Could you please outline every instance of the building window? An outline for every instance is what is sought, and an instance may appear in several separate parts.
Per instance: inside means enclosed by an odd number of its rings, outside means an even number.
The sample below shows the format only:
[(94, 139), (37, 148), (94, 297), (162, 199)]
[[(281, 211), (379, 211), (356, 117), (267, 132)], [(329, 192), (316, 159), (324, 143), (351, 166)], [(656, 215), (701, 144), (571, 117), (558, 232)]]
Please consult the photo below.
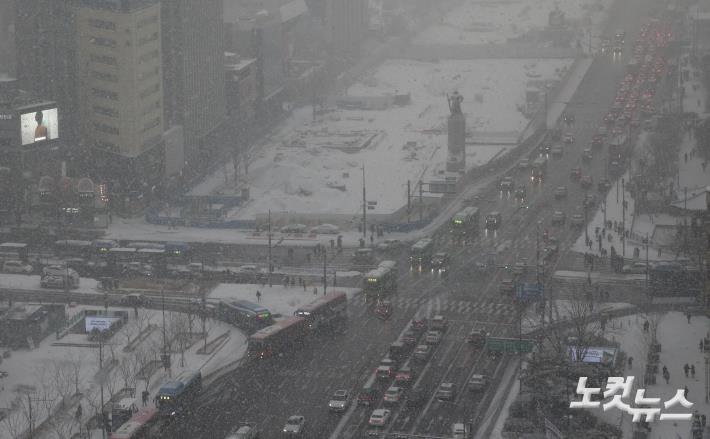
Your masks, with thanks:
[(156, 66), (156, 67), (153, 68), (145, 72), (142, 72), (137, 75), (137, 79), (139, 80), (148, 79), (153, 77), (159, 75), (160, 71), (160, 68)]
[(118, 79), (116, 75), (108, 73), (95, 71), (91, 71), (90, 74), (91, 78), (110, 82), (118, 82)]
[(93, 128), (97, 131), (105, 133), (114, 135), (118, 135), (120, 131), (116, 127), (106, 124), (95, 122), (93, 124)]
[(93, 27), (101, 29), (112, 30), (116, 30), (116, 25), (114, 22), (98, 19), (88, 19), (88, 24)]
[(95, 105), (93, 107), (93, 111), (98, 114), (111, 117), (118, 117), (118, 112), (116, 109)]
[(156, 50), (151, 51), (144, 54), (139, 57), (139, 63), (143, 63), (152, 60), (158, 59), (159, 57), (159, 52), (156, 48)]
[(118, 93), (103, 89), (97, 88), (92, 88), (91, 90), (94, 97), (112, 100), (118, 100)]
[(157, 14), (155, 14), (150, 16), (139, 21), (138, 22), (137, 27), (140, 28), (150, 24), (157, 23), (158, 19), (158, 18)]
[(160, 89), (160, 85), (157, 83), (145, 89), (140, 93), (140, 98), (145, 98), (153, 94), (158, 92)]
[(91, 62), (99, 63), (109, 65), (116, 65), (117, 61), (115, 57), (110, 56), (96, 55), (93, 54), (89, 57)]
[(158, 34), (159, 33), (155, 32), (153, 34), (147, 37), (145, 37), (139, 38), (138, 42), (138, 46), (141, 46), (150, 42), (155, 41), (158, 39)]
[(161, 121), (161, 117), (157, 117), (148, 122), (144, 125), (143, 131), (147, 131), (159, 125)]
[(90, 42), (95, 45), (104, 47), (115, 48), (117, 44), (115, 40), (109, 38), (99, 37), (92, 37), (91, 39), (90, 37)]

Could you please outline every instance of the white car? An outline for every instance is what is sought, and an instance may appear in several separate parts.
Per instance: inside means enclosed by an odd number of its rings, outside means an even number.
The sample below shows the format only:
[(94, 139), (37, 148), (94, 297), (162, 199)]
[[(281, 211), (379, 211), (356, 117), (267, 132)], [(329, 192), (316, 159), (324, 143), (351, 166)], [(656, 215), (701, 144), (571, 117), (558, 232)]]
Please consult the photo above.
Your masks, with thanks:
[(340, 231), (338, 227), (332, 224), (321, 224), (316, 226), (315, 226), (310, 229), (310, 233), (319, 234), (332, 234), (336, 235), (340, 233)]
[(244, 265), (239, 267), (238, 266), (238, 271), (244, 273), (258, 273), (264, 271), (255, 265)]
[(438, 344), (441, 340), (442, 335), (440, 331), (428, 331), (425, 337), (425, 342), (428, 344)]
[(295, 415), (290, 417), (289, 417), (283, 429), (283, 434), (290, 436), (302, 436), (305, 426), (305, 416)]
[(383, 251), (394, 250), (398, 248), (402, 245), (401, 241), (396, 239), (387, 239), (375, 245), (377, 249)]
[(386, 425), (390, 418), (391, 414), (390, 410), (384, 409), (377, 409), (372, 412), (368, 422), (370, 426), (381, 427)]
[(343, 389), (339, 390), (336, 390), (328, 404), (329, 410), (333, 412), (342, 412), (346, 410), (350, 403), (350, 396), (348, 391)]
[(469, 381), (469, 391), (478, 391), (482, 390), (486, 388), (488, 384), (488, 380), (487, 376), (480, 374), (474, 374)]
[(33, 270), (32, 265), (23, 262), (18, 260), (10, 260), (3, 263), (3, 271), (7, 273), (22, 274), (31, 274)]
[(394, 386), (390, 386), (387, 390), (384, 395), (383, 399), (385, 404), (397, 404), (401, 402), (404, 392), (404, 390), (400, 387)]
[(436, 393), (436, 398), (441, 401), (451, 401), (455, 399), (455, 388), (454, 383), (446, 382), (440, 385)]

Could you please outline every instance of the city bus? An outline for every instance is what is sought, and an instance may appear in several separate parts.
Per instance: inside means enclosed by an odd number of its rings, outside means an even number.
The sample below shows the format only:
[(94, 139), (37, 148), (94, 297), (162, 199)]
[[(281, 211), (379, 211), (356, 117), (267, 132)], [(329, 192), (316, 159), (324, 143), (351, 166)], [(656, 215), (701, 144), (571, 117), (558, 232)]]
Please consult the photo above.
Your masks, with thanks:
[(270, 326), (264, 328), (249, 336), (248, 340), (247, 353), (248, 358), (252, 360), (259, 360), (281, 355), (290, 351), (302, 344), (308, 334), (308, 323), (306, 319), (294, 316), (283, 319)]
[(145, 407), (137, 411), (128, 421), (117, 427), (110, 437), (110, 439), (145, 439), (149, 438), (149, 430), (155, 419), (158, 412), (155, 408)]
[(531, 179), (534, 184), (538, 184), (543, 182), (546, 173), (547, 167), (547, 159), (543, 156), (542, 156), (535, 159), (531, 165)]
[(157, 395), (157, 404), (160, 414), (166, 416), (174, 416), (179, 415), (188, 410), (191, 403), (196, 400), (197, 394), (202, 390), (202, 376), (200, 371), (184, 371), (174, 379), (162, 385), (158, 391)]
[(18, 259), (25, 262), (28, 260), (29, 252), (29, 248), (27, 244), (23, 243), (17, 243), (8, 242), (0, 244), (0, 259), (12, 259), (16, 260)]
[(73, 258), (83, 258), (87, 259), (92, 256), (94, 248), (91, 241), (75, 240), (60, 240), (54, 242), (54, 252), (57, 256)]
[(224, 301), (218, 303), (216, 311), (220, 319), (240, 328), (249, 331), (255, 331), (273, 324), (273, 317), (270, 311), (266, 308), (262, 306), (246, 300), (238, 300)]
[(309, 329), (313, 331), (320, 329), (322, 327), (332, 327), (336, 325), (344, 323), (347, 317), (347, 297), (344, 292), (334, 291), (327, 294), (304, 306), (297, 309), (293, 315), (303, 318), (307, 321)]
[(112, 240), (106, 240), (99, 239), (92, 241), (92, 245), (96, 254), (103, 255), (108, 253), (111, 248), (119, 247), (118, 246), (117, 242)]
[(410, 271), (416, 271), (421, 272), (430, 266), (433, 250), (433, 241), (428, 238), (423, 238), (413, 245), (410, 250), (409, 263), (410, 261)]
[(165, 249), (143, 248), (137, 250), (136, 255), (136, 260), (146, 264), (150, 265), (161, 275), (165, 273), (167, 268), (167, 255)]
[(395, 261), (382, 261), (377, 268), (368, 272), (364, 279), (364, 285), (363, 289), (365, 294), (366, 300), (377, 300), (397, 292), (397, 279), (398, 273)]
[(470, 205), (452, 217), (451, 224), (451, 231), (453, 242), (464, 244), (472, 242), (479, 235), (479, 228), (480, 218), (479, 209)]

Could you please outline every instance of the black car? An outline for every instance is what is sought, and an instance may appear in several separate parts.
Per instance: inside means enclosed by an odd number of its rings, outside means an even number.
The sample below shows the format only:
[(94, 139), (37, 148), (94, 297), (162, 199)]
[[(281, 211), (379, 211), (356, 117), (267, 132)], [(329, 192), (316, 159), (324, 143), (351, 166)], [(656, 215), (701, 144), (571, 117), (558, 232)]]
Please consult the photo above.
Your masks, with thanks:
[(563, 117), (565, 122), (566, 123), (571, 124), (575, 122), (575, 118), (574, 114), (571, 113), (565, 112)]
[(447, 253), (442, 252), (440, 253), (436, 253), (432, 258), (431, 264), (431, 268), (432, 272), (436, 273), (443, 274), (447, 272), (449, 267), (449, 257)]
[(540, 154), (545, 155), (551, 154), (550, 153), (552, 149), (552, 143), (547, 142), (542, 144), (539, 146)]
[(521, 185), (516, 189), (515, 196), (516, 198), (520, 200), (522, 200), (526, 198), (526, 186), (522, 185)]

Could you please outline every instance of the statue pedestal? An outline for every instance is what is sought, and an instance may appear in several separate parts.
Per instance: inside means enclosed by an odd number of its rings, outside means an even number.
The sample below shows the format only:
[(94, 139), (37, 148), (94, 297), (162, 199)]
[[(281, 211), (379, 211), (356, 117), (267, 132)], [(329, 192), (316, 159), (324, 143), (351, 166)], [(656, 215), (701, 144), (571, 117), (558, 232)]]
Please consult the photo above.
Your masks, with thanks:
[(446, 169), (450, 172), (465, 172), (465, 144), (466, 122), (464, 114), (460, 113), (452, 113), (449, 117), (447, 122), (448, 128), (448, 139), (447, 162)]

